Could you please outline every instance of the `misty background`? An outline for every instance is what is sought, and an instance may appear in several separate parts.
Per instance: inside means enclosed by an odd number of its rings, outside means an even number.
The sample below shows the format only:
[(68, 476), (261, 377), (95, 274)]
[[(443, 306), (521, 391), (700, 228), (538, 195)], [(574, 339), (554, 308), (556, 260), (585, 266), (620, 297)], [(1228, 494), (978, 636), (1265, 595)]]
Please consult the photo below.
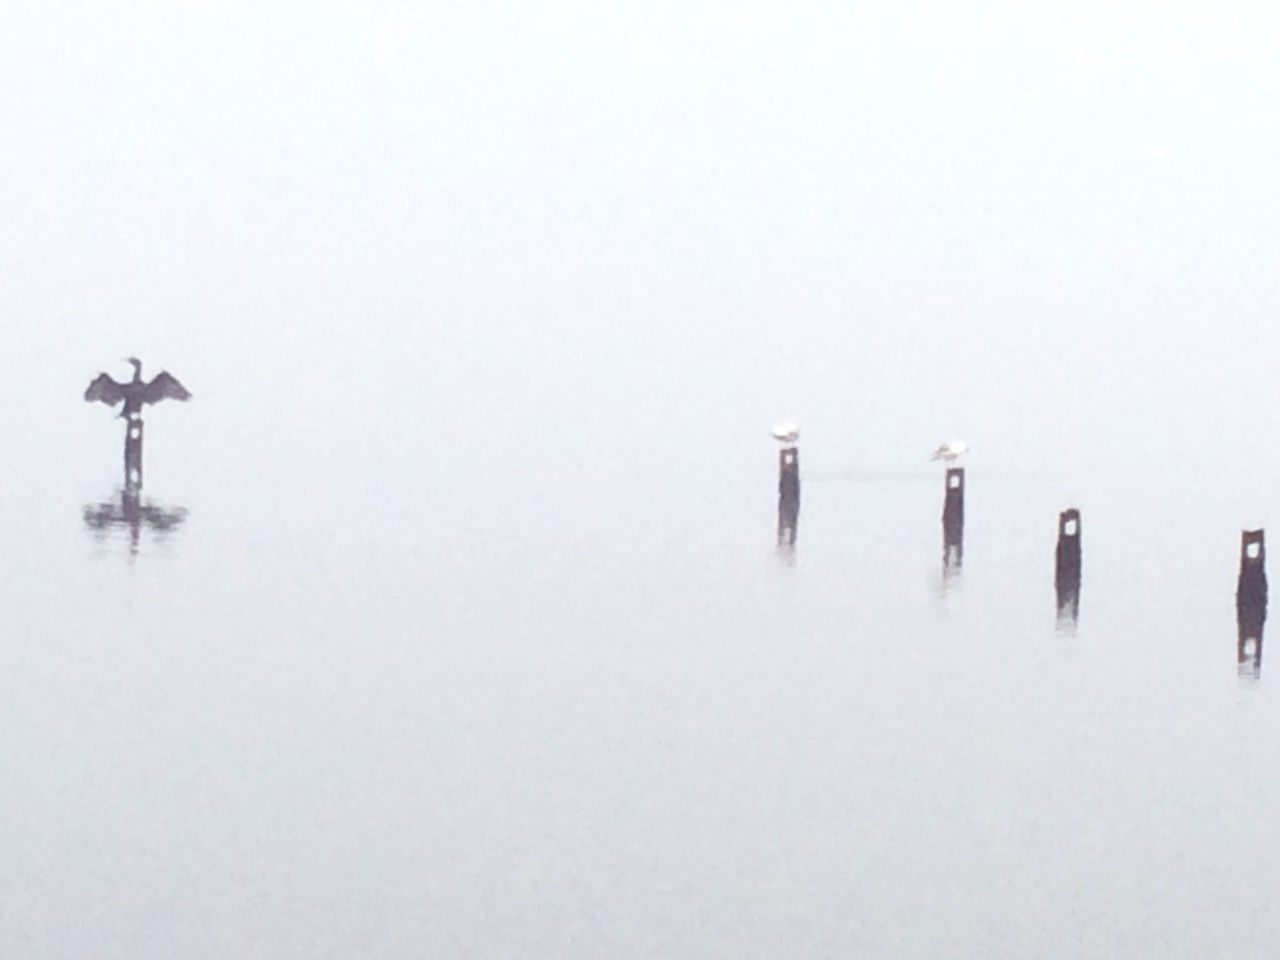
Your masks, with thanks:
[[(0, 426), (9, 561), (3, 569), (0, 953), (13, 957), (313, 957), (1270, 956), (1278, 835), (1267, 816), (1280, 768), (1267, 746), (1280, 726), (1272, 685), (1236, 677), (1232, 604), (1240, 529), (1269, 526), (1278, 508), (1275, 382), (1280, 136), (1275, 14), (1251, 4), (754, 3), (246, 4), (194, 2), (17, 5), (0, 28), (0, 383), (10, 407)], [(169, 538), (93, 538), (80, 511), (119, 486), (121, 425), (81, 393), (99, 369), (125, 379), (127, 355), (180, 377), (195, 399), (147, 411), (146, 494), (190, 512)], [(928, 453), (953, 437), (971, 443), (965, 572), (957, 585), (940, 583), (941, 476)], [(1053, 633), (1052, 554), (1057, 510), (1082, 509), (1085, 579), (1078, 635)], [(803, 493), (795, 560), (774, 556), (777, 463), (770, 425), (799, 421)]]

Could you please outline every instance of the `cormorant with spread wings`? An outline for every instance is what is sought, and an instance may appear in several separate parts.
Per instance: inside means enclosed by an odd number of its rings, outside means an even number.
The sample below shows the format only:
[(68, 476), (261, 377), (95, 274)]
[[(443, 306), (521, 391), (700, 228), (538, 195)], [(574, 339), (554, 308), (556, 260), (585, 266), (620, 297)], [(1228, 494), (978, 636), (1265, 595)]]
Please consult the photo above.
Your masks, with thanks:
[(101, 373), (91, 382), (84, 395), (85, 400), (89, 402), (100, 401), (110, 406), (125, 401), (119, 417), (130, 419), (140, 416), (143, 404), (153, 404), (165, 399), (190, 400), (191, 394), (177, 379), (167, 372), (161, 372), (149, 382), (144, 382), (141, 374), (142, 362), (132, 357), (127, 360), (135, 368), (132, 381), (121, 384), (105, 373)]

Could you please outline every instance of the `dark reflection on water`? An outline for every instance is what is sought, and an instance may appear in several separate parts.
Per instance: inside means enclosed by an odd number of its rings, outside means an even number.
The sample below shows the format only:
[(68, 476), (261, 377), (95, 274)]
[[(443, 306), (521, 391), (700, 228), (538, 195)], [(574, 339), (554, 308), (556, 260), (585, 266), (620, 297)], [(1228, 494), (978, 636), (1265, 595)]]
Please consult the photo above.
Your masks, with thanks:
[(1255, 631), (1246, 631), (1242, 629), (1238, 632), (1237, 655), (1238, 674), (1242, 679), (1259, 680), (1261, 676), (1263, 638), (1261, 626)]
[(114, 529), (126, 532), (131, 556), (139, 552), (143, 527), (154, 534), (157, 540), (163, 540), (184, 523), (188, 515), (188, 509), (182, 505), (167, 506), (150, 499), (143, 499), (139, 491), (127, 489), (118, 492), (118, 499), (109, 499), (100, 503), (86, 505), (83, 509), (83, 521), (99, 541), (105, 541)]
[(798, 526), (798, 502), (794, 504), (780, 503), (778, 511), (777, 544), (781, 547), (795, 548)]
[(1240, 676), (1247, 679), (1259, 679), (1261, 675), (1263, 637), (1268, 595), (1268, 587), (1265, 569), (1265, 538), (1263, 530), (1242, 531), (1239, 575), (1237, 590), (1237, 663)]

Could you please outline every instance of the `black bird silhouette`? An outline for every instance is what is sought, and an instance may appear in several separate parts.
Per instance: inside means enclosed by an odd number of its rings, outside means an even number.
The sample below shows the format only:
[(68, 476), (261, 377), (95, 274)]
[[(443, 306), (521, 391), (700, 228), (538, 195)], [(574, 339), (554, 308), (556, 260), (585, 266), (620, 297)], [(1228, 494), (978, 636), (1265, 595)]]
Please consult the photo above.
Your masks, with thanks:
[(162, 371), (149, 382), (144, 382), (141, 373), (142, 364), (139, 359), (130, 357), (126, 360), (135, 367), (132, 381), (121, 384), (105, 373), (101, 373), (91, 382), (84, 395), (85, 400), (89, 402), (100, 401), (112, 407), (123, 400), (124, 404), (119, 416), (128, 419), (134, 419), (140, 415), (143, 404), (153, 404), (165, 399), (190, 400), (191, 394), (177, 379), (167, 372)]

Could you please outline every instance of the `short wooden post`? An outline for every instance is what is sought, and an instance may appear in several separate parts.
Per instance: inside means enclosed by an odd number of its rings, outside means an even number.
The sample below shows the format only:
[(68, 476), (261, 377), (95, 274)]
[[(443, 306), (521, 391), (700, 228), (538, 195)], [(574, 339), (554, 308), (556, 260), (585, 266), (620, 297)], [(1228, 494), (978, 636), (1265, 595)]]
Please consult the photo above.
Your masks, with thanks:
[(1079, 509), (1071, 508), (1060, 512), (1059, 517), (1055, 564), (1055, 589), (1057, 600), (1058, 623), (1074, 625), (1078, 619), (1081, 578), (1082, 548), (1081, 521)]
[(800, 487), (798, 463), (798, 449), (793, 445), (786, 445), (779, 451), (779, 481), (778, 526), (777, 538), (779, 545), (793, 546), (796, 542), (800, 499)]
[(943, 516), (944, 550), (944, 571), (952, 568), (959, 569), (963, 562), (964, 513), (965, 468), (952, 467), (947, 469)]
[(1237, 652), (1237, 664), (1242, 674), (1259, 677), (1261, 672), (1263, 631), (1266, 616), (1268, 589), (1265, 567), (1265, 531), (1242, 531), (1239, 574), (1236, 598), (1238, 635)]

